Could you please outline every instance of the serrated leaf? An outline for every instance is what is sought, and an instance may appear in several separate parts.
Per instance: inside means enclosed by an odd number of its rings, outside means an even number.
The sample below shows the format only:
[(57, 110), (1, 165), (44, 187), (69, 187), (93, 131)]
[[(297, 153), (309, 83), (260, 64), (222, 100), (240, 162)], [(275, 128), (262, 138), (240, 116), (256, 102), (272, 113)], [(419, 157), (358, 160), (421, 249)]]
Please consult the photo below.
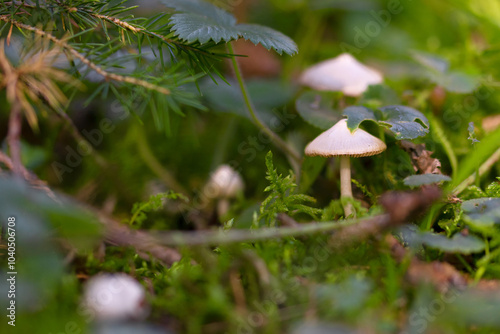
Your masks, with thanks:
[(323, 130), (329, 129), (331, 127), (340, 120), (341, 116), (340, 112), (332, 108), (332, 101), (331, 94), (322, 92), (310, 91), (306, 91), (297, 98), (296, 103), (296, 109), (300, 116), (308, 123)]
[(238, 39), (239, 35), (234, 25), (236, 20), (229, 20), (225, 17), (222, 17), (217, 21), (210, 17), (200, 15), (191, 13), (181, 13), (179, 14), (174, 14), (170, 19), (170, 23), (173, 24), (172, 29), (178, 37), (191, 43), (192, 42), (198, 41), (202, 44), (206, 43), (211, 40), (218, 44), (221, 40), (228, 42), (227, 41)]
[(395, 135), (396, 139), (414, 139), (418, 137), (426, 135), (429, 131), (429, 122), (425, 116), (420, 112), (410, 107), (397, 105), (392, 105), (373, 110), (363, 106), (352, 106), (345, 109), (342, 115), (347, 116), (347, 125), (350, 130), (353, 131), (358, 128), (361, 123), (367, 120), (376, 121), (379, 125), (386, 126)]
[(443, 235), (436, 234), (430, 233), (421, 233), (418, 238), (421, 243), (429, 247), (437, 249), (443, 251), (443, 252), (467, 254), (480, 252), (484, 250), (485, 246), (484, 242), (480, 239), (472, 235), (465, 236), (459, 233), (454, 235), (451, 239)]
[(294, 41), (287, 36), (271, 28), (254, 24), (237, 24), (234, 16), (224, 10), (204, 1), (198, 0), (162, 0), (164, 4), (183, 13), (175, 14), (170, 18), (172, 29), (179, 38), (191, 42), (199, 41), (202, 45), (212, 40), (216, 43), (223, 41), (228, 42), (239, 39), (241, 37), (254, 43), (263, 45), (268, 50), (273, 49), (280, 54), (285, 53), (291, 55), (297, 53), (298, 49)]
[(423, 174), (419, 175), (413, 175), (409, 176), (404, 179), (404, 184), (411, 187), (415, 187), (425, 185), (436, 183), (443, 181), (451, 181), (451, 178), (448, 176), (440, 174)]
[(395, 134), (396, 139), (414, 139), (421, 136), (425, 136), (429, 131), (429, 122), (425, 116), (420, 112), (412, 108), (405, 106), (389, 106), (378, 109), (383, 113), (383, 119), (378, 122), (391, 126), (389, 129)]
[(298, 49), (297, 45), (292, 39), (280, 32), (268, 27), (254, 24), (238, 24), (237, 27), (238, 34), (246, 40), (249, 40), (256, 45), (260, 44), (268, 50), (272, 48), (279, 54), (285, 53), (291, 55), (297, 53)]

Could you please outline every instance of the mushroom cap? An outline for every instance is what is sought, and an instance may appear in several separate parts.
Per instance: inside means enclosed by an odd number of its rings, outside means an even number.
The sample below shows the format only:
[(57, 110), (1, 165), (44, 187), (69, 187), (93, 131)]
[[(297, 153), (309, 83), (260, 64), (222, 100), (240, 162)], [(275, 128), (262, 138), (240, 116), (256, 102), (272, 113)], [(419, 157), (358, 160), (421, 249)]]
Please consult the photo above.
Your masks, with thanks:
[(345, 95), (352, 96), (359, 96), (367, 89), (369, 85), (382, 83), (383, 77), (379, 72), (364, 65), (358, 61), (348, 53), (344, 53), (336, 57), (319, 63), (305, 70), (301, 76), (300, 80), (301, 84), (308, 86), (316, 90), (323, 91), (342, 91)]
[(205, 186), (204, 192), (207, 197), (214, 198), (226, 198), (235, 197), (238, 193), (244, 189), (244, 184), (243, 180), (237, 171), (234, 170), (231, 166), (227, 165), (221, 165), (212, 173), (209, 180)]
[(149, 309), (146, 303), (146, 296), (144, 287), (132, 277), (123, 273), (118, 273), (114, 274), (99, 274), (89, 279), (85, 286), (82, 306), (92, 311), (98, 319), (108, 321), (112, 320), (141, 319), (145, 318), (149, 314)]
[(329, 129), (321, 134), (305, 147), (305, 154), (309, 156), (321, 156), (325, 157), (340, 156), (346, 156), (359, 157), (375, 155), (383, 152), (386, 148), (386, 144), (378, 138), (359, 128), (352, 132), (347, 128), (347, 119), (342, 119)]

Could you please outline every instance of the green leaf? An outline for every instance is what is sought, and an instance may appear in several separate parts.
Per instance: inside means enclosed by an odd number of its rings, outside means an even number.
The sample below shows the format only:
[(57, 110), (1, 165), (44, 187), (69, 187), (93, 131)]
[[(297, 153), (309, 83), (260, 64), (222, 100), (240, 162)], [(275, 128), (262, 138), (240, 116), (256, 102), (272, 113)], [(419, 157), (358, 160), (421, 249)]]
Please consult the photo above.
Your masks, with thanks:
[(480, 198), (464, 201), (462, 204), (462, 208), (468, 219), (472, 221), (481, 225), (486, 226), (496, 224), (500, 224), (500, 198), (495, 198), (487, 197), (485, 198)]
[(377, 122), (379, 121), (380, 117), (376, 116), (374, 111), (366, 107), (360, 106), (351, 106), (344, 109), (343, 115), (347, 117), (347, 125), (351, 132), (358, 128), (363, 121), (370, 120)]
[(383, 120), (380, 120), (379, 123), (390, 125), (390, 130), (394, 133), (397, 139), (413, 139), (421, 136), (425, 136), (429, 131), (429, 122), (425, 116), (420, 112), (410, 107), (394, 105), (396, 106), (389, 106), (378, 109), (383, 113)]
[(172, 29), (178, 37), (191, 43), (192, 42), (199, 41), (202, 45), (212, 40), (216, 43), (218, 43), (222, 40), (227, 42), (229, 41), (239, 39), (239, 34), (235, 27), (235, 20), (230, 16), (233, 20), (228, 20), (227, 16), (221, 16), (217, 22), (213, 18), (191, 13), (184, 13), (180, 14), (176, 14), (171, 17), (170, 22), (173, 26)]
[(284, 34), (273, 29), (268, 27), (255, 24), (239, 24), (235, 27), (237, 27), (238, 34), (246, 40), (249, 40), (256, 45), (260, 44), (268, 50), (272, 48), (276, 50), (280, 54), (285, 53), (289, 55), (292, 55), (298, 52), (297, 46), (293, 40)]
[(193, 42), (197, 41), (204, 44), (212, 40), (216, 43), (223, 41), (228, 42), (242, 38), (249, 40), (255, 44), (262, 44), (267, 50), (273, 49), (280, 54), (285, 53), (291, 55), (297, 53), (298, 49), (294, 41), (285, 35), (271, 28), (254, 24), (237, 24), (236, 19), (233, 15), (209, 3), (199, 0), (188, 0), (184, 1), (174, 0), (163, 0), (162, 2), (167, 6), (173, 8), (182, 13), (174, 14), (169, 20), (172, 25), (172, 29), (179, 38), (189, 42)]
[(331, 127), (340, 120), (341, 116), (340, 112), (332, 108), (332, 99), (331, 94), (323, 92), (307, 91), (300, 95), (296, 101), (296, 109), (300, 116), (308, 123), (323, 130), (329, 129)]
[(343, 115), (348, 116), (347, 125), (350, 130), (353, 131), (358, 128), (361, 123), (368, 120), (375, 121), (380, 125), (388, 127), (391, 132), (395, 135), (396, 139), (414, 139), (418, 137), (426, 135), (429, 131), (429, 122), (425, 116), (420, 112), (412, 108), (398, 105), (393, 105), (380, 108), (375, 111), (366, 107), (360, 106), (352, 106), (345, 109)]
[(440, 182), (445, 181), (451, 181), (451, 178), (448, 176), (440, 174), (422, 174), (420, 175), (413, 175), (409, 176), (404, 179), (404, 184), (411, 187), (416, 187)]
[(485, 246), (484, 242), (480, 239), (472, 235), (465, 236), (459, 233), (455, 234), (451, 239), (443, 235), (435, 234), (428, 232), (420, 234), (418, 240), (423, 244), (429, 247), (437, 249), (443, 251), (443, 252), (467, 254), (480, 252), (484, 250)]

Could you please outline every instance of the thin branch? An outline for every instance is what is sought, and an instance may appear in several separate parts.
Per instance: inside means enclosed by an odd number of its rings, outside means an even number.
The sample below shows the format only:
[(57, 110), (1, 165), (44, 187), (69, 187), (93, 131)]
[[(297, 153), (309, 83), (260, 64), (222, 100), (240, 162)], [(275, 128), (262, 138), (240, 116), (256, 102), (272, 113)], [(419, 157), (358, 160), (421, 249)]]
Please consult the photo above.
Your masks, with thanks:
[[(51, 198), (57, 202), (59, 202), (55, 195), (45, 182), (37, 178), (37, 176), (29, 171), (21, 164), (21, 173), (22, 177), (34, 187), (43, 191)], [(0, 150), (0, 163), (3, 163), (8, 169), (13, 170), (14, 166), (12, 159), (2, 152)]]
[(13, 24), (20, 29), (27, 30), (46, 38), (67, 51), (73, 56), (79, 60), (84, 64), (108, 80), (127, 83), (144, 87), (144, 88), (157, 91), (168, 96), (172, 92), (167, 88), (155, 85), (147, 81), (131, 77), (108, 72), (97, 65), (82, 55), (67, 43), (40, 29), (22, 23), (12, 19), (8, 16), (4, 15), (0, 16), (0, 20)]
[(130, 246), (135, 248), (140, 254), (144, 254), (147, 260), (148, 258), (146, 254), (150, 254), (155, 258), (161, 261), (167, 265), (171, 265), (181, 259), (181, 255), (177, 250), (160, 245), (155, 239), (145, 232), (132, 230), (127, 226), (116, 221), (103, 214), (91, 209), (98, 217), (99, 221), (105, 226), (105, 241), (113, 245), (122, 246)]
[(8, 129), (7, 140), (9, 146), (10, 154), (12, 161), (12, 169), (15, 174), (21, 176), (23, 168), (21, 158), (21, 152), (20, 141), (22, 125), (22, 109), (20, 103), (16, 100), (12, 105), (10, 113)]
[(263, 228), (256, 230), (246, 230), (212, 231), (166, 232), (151, 233), (150, 235), (156, 239), (160, 244), (171, 246), (196, 245), (219, 245), (246, 242), (253, 242), (271, 239), (302, 236), (328, 232), (362, 224), (370, 225), (372, 224), (388, 226), (393, 222), (388, 214), (385, 214), (362, 219), (354, 219), (337, 222), (312, 223), (302, 224), (297, 227), (267, 228)]
[[(157, 38), (161, 40), (167, 44), (173, 44), (179, 48), (185, 48), (195, 50), (195, 51), (206, 55), (213, 56), (215, 53), (208, 52), (202, 49), (193, 46), (182, 44), (166, 37), (160, 34), (147, 30), (143, 27), (135, 26), (127, 22), (114, 17), (109, 16), (96, 13), (92, 11), (86, 10), (77, 9), (78, 11), (83, 12), (94, 17), (111, 23), (124, 29), (132, 31), (134, 33), (140, 33), (148, 36)], [(222, 56), (227, 56), (224, 54), (216, 54)]]

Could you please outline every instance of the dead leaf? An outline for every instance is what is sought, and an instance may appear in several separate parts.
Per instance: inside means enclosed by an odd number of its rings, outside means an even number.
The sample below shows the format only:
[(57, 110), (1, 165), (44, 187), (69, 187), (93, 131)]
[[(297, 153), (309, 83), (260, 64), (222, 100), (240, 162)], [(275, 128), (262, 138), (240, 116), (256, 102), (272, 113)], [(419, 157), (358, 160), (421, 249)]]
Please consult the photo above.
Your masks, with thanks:
[(425, 144), (415, 144), (411, 142), (403, 140), (401, 143), (402, 148), (409, 153), (410, 157), (411, 157), (415, 172), (423, 174), (442, 174), (440, 168), (441, 168), (441, 164), (439, 160), (431, 157), (434, 152), (426, 150)]

